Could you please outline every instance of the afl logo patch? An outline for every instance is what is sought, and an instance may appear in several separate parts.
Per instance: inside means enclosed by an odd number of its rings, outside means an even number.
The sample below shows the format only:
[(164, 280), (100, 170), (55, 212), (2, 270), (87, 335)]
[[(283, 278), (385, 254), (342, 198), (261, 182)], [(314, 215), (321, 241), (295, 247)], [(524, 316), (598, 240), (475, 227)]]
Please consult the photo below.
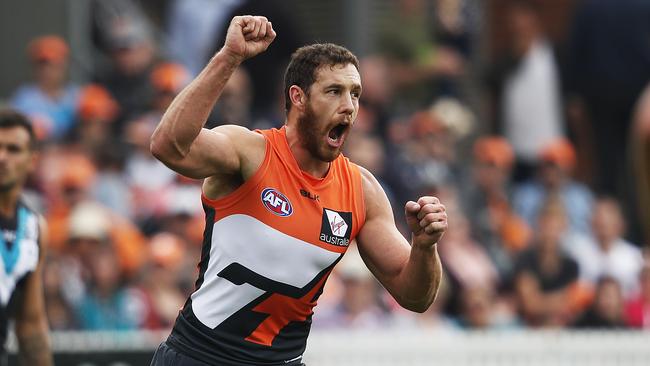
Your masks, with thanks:
[(274, 214), (280, 216), (284, 217), (292, 215), (293, 210), (292, 206), (288, 198), (277, 190), (273, 188), (267, 188), (262, 191), (261, 196), (262, 202), (267, 209)]

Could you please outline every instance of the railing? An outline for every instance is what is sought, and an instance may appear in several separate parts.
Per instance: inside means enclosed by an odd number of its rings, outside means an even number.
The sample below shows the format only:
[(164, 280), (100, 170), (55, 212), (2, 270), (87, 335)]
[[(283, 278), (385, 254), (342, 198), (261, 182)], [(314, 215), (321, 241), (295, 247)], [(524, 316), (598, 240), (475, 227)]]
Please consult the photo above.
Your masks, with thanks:
[[(566, 366), (650, 366), (650, 332), (619, 331), (605, 332), (543, 331), (512, 331), (484, 332), (416, 330), (383, 331), (312, 331), (304, 359), (308, 366), (397, 366), (401, 365), (416, 366)], [(148, 365), (154, 350), (167, 335), (166, 332), (54, 332), (51, 337), (57, 366), (73, 366)], [(15, 341), (11, 341), (10, 349), (15, 349)]]

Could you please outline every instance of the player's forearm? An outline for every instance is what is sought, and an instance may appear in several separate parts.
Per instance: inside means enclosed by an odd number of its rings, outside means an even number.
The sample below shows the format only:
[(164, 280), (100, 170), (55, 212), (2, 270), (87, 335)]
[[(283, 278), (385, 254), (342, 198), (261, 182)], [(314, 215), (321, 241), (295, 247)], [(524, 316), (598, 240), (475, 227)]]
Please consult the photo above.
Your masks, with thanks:
[(435, 299), (442, 277), (442, 268), (436, 245), (426, 249), (415, 246), (412, 246), (409, 258), (405, 266), (400, 274), (400, 280), (396, 289), (396, 298), (402, 307), (415, 312), (425, 312)]
[(221, 50), (210, 61), (204, 69), (173, 101), (162, 118), (151, 139), (151, 150), (153, 154), (163, 161), (183, 158), (189, 151), (192, 144), (200, 132), (227, 82), (241, 61)]
[(19, 349), (18, 358), (22, 366), (49, 366), (53, 365), (52, 357), (49, 339), (45, 331), (38, 331), (31, 334), (24, 335), (19, 337)]

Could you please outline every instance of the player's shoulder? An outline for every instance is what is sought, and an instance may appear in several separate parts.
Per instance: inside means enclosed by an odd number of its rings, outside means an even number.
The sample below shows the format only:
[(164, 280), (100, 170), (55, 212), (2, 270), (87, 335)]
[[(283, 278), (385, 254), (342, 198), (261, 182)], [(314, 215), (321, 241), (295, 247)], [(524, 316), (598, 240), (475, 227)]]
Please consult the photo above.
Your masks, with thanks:
[(381, 202), (385, 199), (386, 195), (380, 183), (376, 177), (367, 169), (359, 165), (355, 164), (358, 168), (360, 173), (362, 189), (363, 189), (364, 199), (367, 208), (369, 203), (375, 202)]
[(361, 179), (365, 189), (366, 187), (371, 188), (377, 186), (381, 187), (376, 177), (366, 168), (360, 165), (354, 163), (350, 163), (353, 165), (357, 167), (360, 173)]
[(37, 217), (42, 217), (41, 213), (43, 205), (39, 198), (31, 192), (27, 192), (23, 191), (20, 196), (18, 201), (18, 205), (26, 210), (31, 214)]
[(37, 196), (29, 192), (22, 192), (18, 202), (19, 207), (25, 210), (27, 214), (26, 218), (28, 223), (27, 226), (27, 230), (30, 231), (39, 238), (38, 242), (40, 246), (47, 232), (47, 222), (42, 213), (42, 203)]

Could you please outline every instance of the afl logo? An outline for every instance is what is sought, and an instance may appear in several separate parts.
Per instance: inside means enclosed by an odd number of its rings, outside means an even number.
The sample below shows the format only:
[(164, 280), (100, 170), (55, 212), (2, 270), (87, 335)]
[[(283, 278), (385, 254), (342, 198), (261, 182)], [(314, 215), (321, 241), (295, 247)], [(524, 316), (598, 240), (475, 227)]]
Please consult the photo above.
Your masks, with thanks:
[(274, 214), (280, 216), (284, 217), (292, 215), (293, 210), (292, 206), (288, 198), (274, 188), (267, 188), (262, 191), (261, 198), (262, 202), (267, 209)]

